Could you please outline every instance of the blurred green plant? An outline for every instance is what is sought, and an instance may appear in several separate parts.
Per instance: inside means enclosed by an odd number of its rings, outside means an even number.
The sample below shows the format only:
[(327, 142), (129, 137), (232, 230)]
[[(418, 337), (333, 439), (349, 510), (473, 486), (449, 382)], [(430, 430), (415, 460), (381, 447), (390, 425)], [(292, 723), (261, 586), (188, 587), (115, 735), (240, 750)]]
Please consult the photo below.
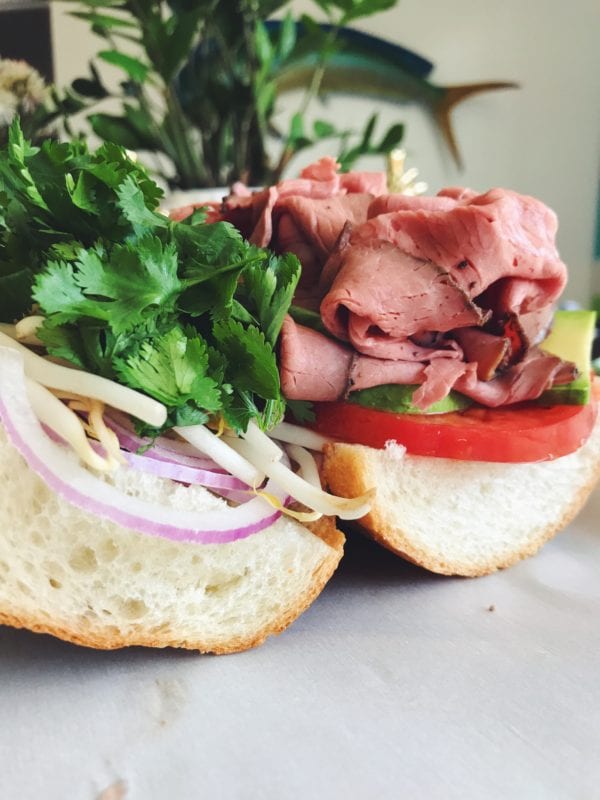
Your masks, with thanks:
[[(290, 0), (66, 0), (75, 6), (72, 15), (85, 21), (107, 44), (98, 52), (87, 77), (75, 80), (62, 99), (66, 125), (73, 114), (85, 110), (91, 128), (99, 137), (137, 151), (155, 153), (156, 169), (172, 188), (213, 187), (241, 180), (253, 186), (276, 182), (291, 159), (302, 150), (323, 139), (336, 141), (343, 169), (349, 169), (363, 154), (386, 154), (400, 143), (405, 129), (400, 122), (377, 134), (377, 114), (366, 120), (362, 131), (341, 129), (328, 120), (307, 121), (312, 104), (324, 91), (374, 94), (387, 99), (420, 100), (431, 108), (457, 160), (458, 154), (448, 120), (449, 108), (469, 94), (509, 84), (478, 84), (447, 89), (429, 84), (425, 78), (434, 65), (398, 46), (353, 30), (352, 23), (395, 6), (398, 0), (313, 0), (325, 22), (318, 22), (306, 13), (296, 21), (289, 10)], [(287, 131), (277, 130), (275, 123), (278, 99), (282, 92), (300, 88), (305, 90)], [(117, 67), (124, 75), (116, 92), (108, 89), (99, 71), (99, 62)], [(119, 100), (119, 113), (108, 113), (97, 105), (110, 98)]]
[[(86, 110), (91, 129), (101, 138), (135, 150), (158, 154), (154, 168), (172, 188), (212, 187), (242, 180), (252, 185), (276, 182), (292, 156), (321, 139), (337, 140), (343, 168), (348, 169), (362, 154), (385, 154), (402, 141), (403, 125), (395, 124), (379, 137), (375, 137), (376, 115), (367, 120), (363, 131), (338, 130), (331, 123), (319, 120), (308, 127), (306, 117), (309, 106), (319, 93), (320, 81), (329, 58), (336, 52), (339, 33), (348, 23), (394, 6), (398, 0), (315, 0), (329, 21), (324, 27), (305, 14), (299, 24), (288, 11), (282, 21), (269, 26), (264, 21), (290, 4), (288, 0), (168, 0), (167, 4), (156, 0), (67, 0), (76, 6), (71, 15), (83, 20), (108, 44), (90, 65), (90, 75), (76, 79), (62, 97), (66, 126), (73, 114)], [(276, 130), (273, 121), (278, 93), (277, 75), (300, 54), (318, 54), (312, 78), (286, 134)], [(125, 74), (116, 93), (108, 88), (100, 73), (99, 62), (114, 65)], [(107, 113), (94, 106), (111, 97), (120, 103), (119, 113)], [(281, 155), (272, 158), (278, 144)]]

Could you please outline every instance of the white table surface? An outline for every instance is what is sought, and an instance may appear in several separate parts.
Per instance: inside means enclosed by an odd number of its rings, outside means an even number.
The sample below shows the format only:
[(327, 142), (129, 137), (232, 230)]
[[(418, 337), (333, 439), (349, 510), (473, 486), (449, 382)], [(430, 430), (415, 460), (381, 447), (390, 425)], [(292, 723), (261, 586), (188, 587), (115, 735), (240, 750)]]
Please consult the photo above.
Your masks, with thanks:
[(223, 657), (138, 649), (109, 653), (81, 649), (47, 637), (0, 627), (0, 800), (94, 800), (119, 780), (111, 797), (132, 800), (339, 798), (444, 798), (588, 800), (600, 797), (600, 492), (596, 492), (578, 519), (538, 555), (505, 572), (479, 579), (448, 579), (427, 574), (358, 537), (351, 540), (342, 566), (318, 601), (286, 632), (255, 651)]

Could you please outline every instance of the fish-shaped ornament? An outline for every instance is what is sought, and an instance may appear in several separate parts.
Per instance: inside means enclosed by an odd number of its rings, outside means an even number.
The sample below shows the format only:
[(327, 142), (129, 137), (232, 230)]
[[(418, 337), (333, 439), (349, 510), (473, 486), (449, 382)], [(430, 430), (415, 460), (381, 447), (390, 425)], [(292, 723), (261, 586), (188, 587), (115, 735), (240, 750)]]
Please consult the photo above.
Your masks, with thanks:
[[(451, 112), (461, 102), (480, 93), (497, 90), (518, 88), (519, 84), (508, 81), (489, 81), (449, 86), (436, 85), (428, 79), (434, 65), (419, 55), (389, 41), (351, 28), (342, 27), (335, 32), (330, 25), (323, 24), (319, 26), (323, 34), (335, 34), (336, 49), (324, 59), (318, 47), (318, 41), (302, 23), (296, 23), (296, 45), (288, 56), (275, 66), (275, 82), (279, 93), (309, 87), (317, 70), (322, 70), (318, 80), (320, 94), (336, 93), (370, 97), (395, 103), (420, 103), (431, 113), (458, 167), (462, 167), (462, 160), (451, 121)], [(284, 22), (270, 19), (265, 25), (273, 38), (277, 37)]]

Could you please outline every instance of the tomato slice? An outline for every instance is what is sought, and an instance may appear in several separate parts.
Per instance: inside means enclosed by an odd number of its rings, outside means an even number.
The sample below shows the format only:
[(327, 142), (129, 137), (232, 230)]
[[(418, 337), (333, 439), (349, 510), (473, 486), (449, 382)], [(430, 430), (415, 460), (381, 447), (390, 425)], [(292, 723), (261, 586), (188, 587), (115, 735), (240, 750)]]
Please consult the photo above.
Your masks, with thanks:
[(388, 440), (395, 440), (404, 445), (411, 454), (464, 460), (496, 462), (530, 462), (551, 460), (575, 451), (588, 439), (596, 420), (598, 403), (593, 401), (586, 405), (578, 406), (561, 405), (544, 407), (530, 403), (496, 409), (470, 408), (465, 411), (431, 415), (395, 414), (344, 402), (314, 403), (316, 419), (312, 427), (320, 433), (350, 443), (362, 444), (377, 448), (383, 448)]

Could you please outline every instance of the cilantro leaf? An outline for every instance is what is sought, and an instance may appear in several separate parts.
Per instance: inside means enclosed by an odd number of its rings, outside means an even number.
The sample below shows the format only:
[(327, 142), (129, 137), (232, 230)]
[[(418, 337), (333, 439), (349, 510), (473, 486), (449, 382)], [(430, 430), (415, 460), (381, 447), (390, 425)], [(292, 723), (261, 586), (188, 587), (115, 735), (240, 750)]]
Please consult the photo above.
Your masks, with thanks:
[(266, 253), (247, 243), (243, 238), (240, 232), (227, 222), (217, 222), (209, 225), (205, 224), (191, 225), (173, 224), (173, 235), (185, 264), (184, 274), (189, 286), (195, 285), (229, 271), (243, 269), (251, 261), (264, 262), (267, 257)]
[(233, 320), (218, 320), (213, 327), (213, 334), (220, 350), (224, 355), (227, 362), (225, 378), (240, 391), (254, 392), (264, 399), (273, 399), (279, 396), (280, 389), (279, 374), (272, 346), (266, 340), (262, 331), (254, 325), (244, 327), (240, 322)]
[(142, 343), (137, 352), (125, 358), (117, 357), (114, 362), (118, 373), (125, 381), (127, 385), (140, 389), (168, 406), (179, 408), (192, 401), (199, 411), (218, 411), (221, 404), (219, 388), (215, 380), (207, 374), (209, 366), (209, 354), (207, 344), (198, 335), (190, 339), (181, 327), (177, 326), (172, 328), (166, 333), (150, 339)]
[(100, 216), (101, 211), (97, 201), (97, 193), (95, 189), (95, 182), (89, 172), (80, 171), (76, 182), (71, 173), (67, 173), (67, 177), (71, 180), (67, 180), (67, 187), (71, 200), (76, 207), (80, 209), (96, 216)]
[(66, 262), (49, 261), (46, 270), (35, 279), (33, 290), (33, 296), (44, 313), (54, 315), (57, 322), (65, 322), (74, 321), (81, 316), (88, 316), (100, 319), (107, 320), (108, 312), (103, 306), (92, 299), (86, 297), (76, 277), (76, 271), (73, 264)]
[(9, 129), (8, 146), (8, 153), (9, 157), (5, 177), (9, 169), (16, 178), (20, 178), (22, 182), (22, 190), (28, 199), (38, 207), (47, 210), (48, 208), (35, 183), (26, 162), (28, 158), (38, 152), (39, 148), (32, 146), (24, 137), (17, 117), (15, 117)]
[(33, 277), (33, 272), (28, 268), (2, 275), (2, 265), (0, 262), (0, 319), (8, 322), (12, 322), (25, 314), (31, 308), (31, 285)]
[(276, 256), (245, 241), (239, 231), (229, 223), (205, 224), (203, 209), (182, 222), (173, 222), (156, 211), (162, 191), (122, 148), (108, 142), (92, 153), (82, 139), (69, 142), (46, 141), (38, 149), (25, 140), (17, 119), (12, 125), (8, 143), (0, 149), (0, 319), (12, 321), (27, 313), (36, 301), (46, 319), (39, 332), (49, 354), (139, 390), (168, 405), (168, 425), (203, 423), (210, 414), (220, 414), (239, 432), (253, 419), (264, 428), (271, 428), (282, 416), (286, 404), (281, 392), (274, 347), (299, 276), (299, 265), (294, 256)]
[(297, 257), (289, 253), (282, 256), (270, 255), (267, 265), (251, 262), (245, 268), (242, 277), (242, 283), (236, 297), (242, 300), (243, 306), (252, 313), (262, 329), (268, 342), (274, 345), (283, 324), (283, 320), (291, 302), (300, 276), (301, 267)]
[(142, 328), (134, 334), (116, 335), (100, 321), (89, 319), (79, 319), (76, 324), (61, 324), (59, 315), (49, 316), (38, 330), (38, 335), (50, 354), (70, 362), (81, 368), (89, 370), (96, 374), (114, 380), (117, 376), (113, 363), (115, 357), (140, 344), (150, 333)]
[(49, 262), (45, 270), (36, 277), (33, 294), (44, 313), (57, 314), (62, 321), (73, 321), (80, 315), (106, 321), (115, 333), (125, 332), (144, 320), (144, 311), (153, 306), (164, 313), (174, 307), (176, 297), (181, 285), (177, 276), (178, 258), (173, 243), (165, 245), (156, 237), (145, 237), (135, 244), (114, 245), (109, 253), (100, 244), (89, 250), (81, 249), (75, 263)]
[(46, 320), (38, 330), (37, 335), (44, 344), (51, 355), (68, 361), (80, 368), (85, 368), (85, 358), (81, 350), (81, 339), (77, 328), (65, 325), (51, 324)]
[(162, 189), (151, 179), (143, 166), (129, 157), (126, 150), (111, 142), (105, 142), (92, 157), (91, 162), (85, 168), (108, 188), (115, 192), (127, 176), (132, 176), (142, 192), (149, 209), (156, 210), (163, 195)]
[(179, 308), (194, 317), (210, 312), (216, 318), (224, 314), (228, 316), (231, 312), (234, 294), (238, 285), (240, 269), (234, 269), (228, 273), (219, 275), (187, 289), (180, 295)]
[(315, 422), (315, 415), (313, 403), (309, 401), (295, 400), (287, 400), (286, 404), (294, 418), (298, 423)]
[(168, 224), (167, 218), (160, 214), (148, 208), (146, 204), (146, 199), (142, 190), (132, 175), (128, 175), (117, 188), (118, 206), (127, 220), (131, 225), (135, 234), (140, 237), (152, 231), (156, 228), (166, 228)]
[(208, 225), (185, 226), (177, 225), (173, 227), (173, 234), (185, 263), (185, 290), (181, 297), (180, 307), (193, 316), (198, 316), (208, 311), (216, 318), (230, 315), (234, 298), (242, 272), (251, 267), (261, 269), (267, 259), (267, 253), (247, 243), (238, 230), (228, 223), (219, 222)]

